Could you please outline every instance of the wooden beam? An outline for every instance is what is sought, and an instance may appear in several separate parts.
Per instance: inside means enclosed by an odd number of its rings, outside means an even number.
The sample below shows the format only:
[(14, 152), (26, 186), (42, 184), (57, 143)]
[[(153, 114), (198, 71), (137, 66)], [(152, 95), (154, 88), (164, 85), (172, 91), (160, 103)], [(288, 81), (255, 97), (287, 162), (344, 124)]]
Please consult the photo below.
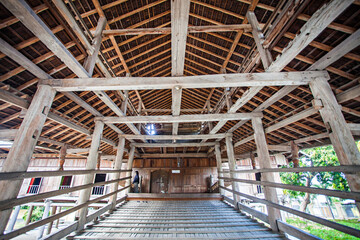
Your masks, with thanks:
[[(172, 90), (172, 116), (179, 116), (180, 114), (181, 105), (182, 89), (180, 86), (175, 86)], [(177, 136), (178, 132), (179, 123), (173, 123), (172, 128), (173, 126), (172, 134)]]
[(250, 119), (254, 117), (263, 117), (262, 113), (235, 113), (233, 114), (207, 114), (189, 115), (171, 116), (167, 115), (153, 116), (138, 116), (116, 117), (99, 117), (95, 119), (101, 121), (105, 123), (163, 123), (175, 123), (198, 122), (216, 121), (225, 120), (233, 120)]
[[(7, 157), (3, 164), (2, 169), (3, 172), (26, 171), (30, 162), (37, 140), (39, 137), (54, 98), (56, 91), (46, 86), (40, 86), (37, 91), (20, 127), (13, 144)], [(8, 200), (17, 197), (23, 181), (1, 181), (0, 184), (0, 200)], [(2, 234), (5, 229), (6, 225), (11, 213), (11, 209), (0, 212), (0, 234)]]
[[(119, 135), (127, 139), (152, 140), (189, 140), (208, 139), (221, 139), (226, 137), (226, 134), (207, 134), (197, 135), (194, 134), (190, 135)], [(1, 129), (0, 132), (1, 134)]]
[(95, 65), (98, 58), (98, 56), (100, 49), (102, 37), (102, 33), (105, 27), (107, 21), (105, 17), (100, 17), (94, 36), (92, 48), (94, 49), (92, 53), (90, 54), (89, 55), (85, 61), (84, 66), (84, 67), (88, 72), (90, 76), (92, 76)]
[(246, 16), (252, 27), (252, 34), (256, 44), (257, 48), (258, 51), (264, 67), (264, 70), (268, 68), (272, 62), (272, 58), (269, 50), (264, 48), (263, 44), (262, 44), (264, 40), (265, 39), (260, 27), (259, 23), (256, 17), (254, 12), (250, 11), (248, 11), (246, 15)]
[(190, 4), (190, 0), (171, 0), (171, 40), (172, 72), (171, 70), (172, 76), (181, 76), (183, 75), (185, 59), (185, 55), (186, 41), (188, 28), (189, 16)]
[[(307, 85), (311, 79), (319, 78), (324, 79), (330, 79), (326, 71), (308, 71), (304, 72), (283, 72), (249, 73), (227, 74), (223, 74), (200, 76), (168, 77), (133, 77), (107, 78), (53, 79), (41, 80), (39, 84), (50, 85), (58, 91), (87, 91), (110, 90), (136, 90), (159, 89), (171, 89), (176, 86), (180, 86), (183, 88), (207, 88), (230, 87), (270, 86), (297, 85)], [(145, 80), (147, 84), (143, 84)]]
[(132, 143), (131, 146), (140, 147), (177, 147), (197, 147), (214, 146), (215, 144), (215, 142), (209, 142), (207, 143)]
[(336, 95), (336, 100), (337, 98), (338, 103), (343, 103), (350, 100), (354, 99), (360, 96), (360, 85), (357, 85), (347, 90)]
[(206, 158), (208, 157), (207, 153), (164, 153), (162, 154), (140, 154), (139, 158), (145, 159), (147, 158), (151, 159), (151, 158), (155, 159), (160, 158), (180, 158), (178, 157), (185, 158)]
[[(123, 161), (124, 150), (125, 146), (125, 138), (123, 137), (119, 137), (119, 144), (118, 142), (116, 157), (113, 165), (113, 169), (116, 170), (121, 170), (122, 165)], [(116, 206), (117, 200), (117, 195), (119, 194), (114, 194), (111, 198), (110, 202), (112, 205), (111, 209), (114, 210)], [(119, 186), (119, 182), (115, 182), (117, 183), (113, 183), (111, 188), (111, 192), (117, 191)], [(120, 174), (119, 172), (113, 174), (112, 177), (113, 180), (118, 179), (120, 178)]]
[(357, 30), (357, 31), (352, 34), (329, 52), (326, 54), (312, 65), (308, 70), (320, 70), (324, 69), (330, 65), (338, 60), (346, 54), (360, 45), (360, 29)]
[[(220, 177), (224, 177), (223, 173), (221, 154), (220, 144), (219, 143), (215, 145), (215, 155), (216, 159), (217, 167), (218, 176)], [(219, 179), (218, 182), (219, 182), (219, 186), (225, 187), (223, 179)], [(224, 191), (225, 190), (221, 189), (220, 190), (221, 195), (224, 195)]]
[(353, 0), (333, 0), (326, 4), (314, 13), (310, 19), (305, 24), (300, 30), (299, 33), (291, 43), (284, 49), (282, 53), (266, 70), (270, 72), (281, 71), (288, 64), (311, 42), (331, 23), (345, 10), (353, 3)]
[[(235, 171), (236, 169), (236, 162), (233, 145), (232, 140), (232, 136), (228, 136), (225, 138), (226, 146), (226, 150), (228, 158), (229, 170), (231, 171)], [(239, 196), (233, 194), (234, 206), (236, 208), (238, 208), (237, 204), (240, 200)], [(239, 186), (236, 182), (232, 181), (232, 189), (236, 191), (239, 191)], [(233, 178), (237, 178), (237, 174), (233, 172), (230, 172), (230, 177)], [(215, 148), (216, 151), (220, 150)]]
[[(95, 123), (95, 127), (93, 135), (90, 149), (88, 159), (87, 158), (85, 169), (88, 170), (95, 170), (96, 166), (100, 142), (104, 126), (104, 123), (98, 121)], [(90, 198), (90, 196), (92, 188), (86, 188), (88, 189), (83, 189), (80, 193), (77, 205), (80, 205), (86, 203)], [(86, 217), (88, 212), (88, 208), (82, 208), (79, 213), (79, 221), (78, 230), (79, 230), (83, 229), (86, 222)], [(84, 185), (93, 183), (95, 174), (87, 174), (84, 178), (82, 184)]]
[[(187, 29), (187, 33), (213, 32), (222, 32), (237, 31), (242, 30), (249, 31), (253, 30), (250, 24), (232, 24), (230, 25), (217, 25), (195, 26), (188, 26)], [(103, 33), (106, 36), (111, 35), (115, 36), (120, 35), (135, 35), (158, 34), (168, 34), (172, 33), (172, 28), (136, 28), (134, 29), (118, 29), (104, 30)]]
[[(254, 135), (255, 141), (257, 148), (257, 153), (258, 155), (260, 168), (271, 168), (271, 162), (269, 152), (267, 147), (265, 133), (262, 124), (262, 120), (259, 118), (252, 119), (252, 124), (254, 131)], [(276, 209), (271, 207), (267, 207), (268, 209), (269, 223), (273, 231), (278, 231), (276, 223), (276, 219), (281, 219), (280, 211)], [(278, 199), (276, 189), (264, 186), (265, 199), (271, 202), (278, 204)], [(262, 173), (262, 180), (271, 182), (275, 182), (273, 173)]]
[[(265, 133), (269, 133), (273, 131), (277, 130), (290, 124), (298, 121), (305, 118), (315, 114), (318, 113), (318, 109), (312, 107), (285, 119), (279, 122), (272, 125), (265, 129)], [(237, 147), (248, 142), (252, 140), (254, 140), (254, 136), (252, 135), (235, 143), (234, 146)]]
[[(324, 107), (320, 111), (321, 117), (323, 118), (324, 122), (331, 130), (329, 134), (331, 141), (333, 145), (338, 158), (341, 165), (360, 165), (360, 154), (350, 130), (341, 111), (341, 108), (338, 103), (334, 95), (328, 82), (323, 80), (315, 80), (310, 83), (310, 88), (313, 93), (315, 99), (320, 99)], [(360, 173), (352, 175), (347, 175), (348, 182), (350, 187), (351, 191), (358, 192), (360, 191), (360, 186), (359, 181), (360, 177)], [(360, 209), (360, 203), (356, 202), (358, 209)]]

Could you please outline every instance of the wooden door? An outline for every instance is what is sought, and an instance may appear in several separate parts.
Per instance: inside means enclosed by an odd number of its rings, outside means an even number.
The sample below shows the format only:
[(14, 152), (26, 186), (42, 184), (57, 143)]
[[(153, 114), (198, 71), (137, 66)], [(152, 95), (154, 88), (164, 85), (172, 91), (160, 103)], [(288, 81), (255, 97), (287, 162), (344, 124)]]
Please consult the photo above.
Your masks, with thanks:
[(151, 193), (168, 193), (169, 178), (169, 174), (168, 171), (162, 170), (157, 170), (151, 173)]

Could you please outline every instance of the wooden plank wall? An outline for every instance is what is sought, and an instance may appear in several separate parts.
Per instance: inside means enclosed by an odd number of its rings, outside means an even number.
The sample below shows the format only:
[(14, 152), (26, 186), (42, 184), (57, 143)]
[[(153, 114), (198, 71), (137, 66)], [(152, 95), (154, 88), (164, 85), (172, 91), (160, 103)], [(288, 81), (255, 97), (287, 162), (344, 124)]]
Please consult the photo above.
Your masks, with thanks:
[[(181, 158), (178, 165), (178, 159), (134, 159), (133, 171), (137, 170), (142, 178), (142, 192), (150, 193), (151, 177), (151, 173), (160, 169), (169, 173), (169, 178), (168, 193), (187, 193), (192, 192), (203, 193), (208, 191), (210, 174), (217, 179), (216, 163), (215, 159), (203, 158)], [(180, 173), (173, 173), (171, 172), (176, 169), (180, 170)]]

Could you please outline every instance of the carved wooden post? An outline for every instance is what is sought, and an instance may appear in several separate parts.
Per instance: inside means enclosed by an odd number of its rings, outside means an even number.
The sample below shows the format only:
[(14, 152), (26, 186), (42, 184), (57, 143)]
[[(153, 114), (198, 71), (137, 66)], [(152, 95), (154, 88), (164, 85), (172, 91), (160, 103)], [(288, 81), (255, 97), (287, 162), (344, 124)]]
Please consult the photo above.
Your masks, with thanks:
[[(131, 146), (131, 148), (129, 154), (127, 166), (127, 170), (132, 170), (132, 167), (134, 158), (135, 150), (135, 146)], [(126, 180), (126, 185), (124, 186), (127, 186), (131, 184), (131, 180), (133, 179), (129, 178), (131, 179)], [(127, 172), (126, 176), (129, 177), (129, 176), (132, 177), (132, 172)], [(127, 193), (128, 193), (130, 189), (129, 187), (128, 189), (124, 191)]]
[(253, 152), (250, 152), (250, 157), (252, 168), (252, 169), (256, 169), (256, 165), (255, 156)]
[[(329, 136), (341, 165), (360, 165), (360, 154), (355, 143), (354, 139), (343, 115), (341, 111), (341, 107), (338, 103), (334, 95), (328, 82), (324, 79), (316, 79), (310, 82), (310, 88), (313, 94), (315, 99), (321, 99), (323, 106), (323, 108), (319, 110), (325, 124), (328, 128), (329, 132)], [(347, 174), (346, 177), (351, 191), (356, 192), (360, 192), (360, 173), (355, 174)], [(359, 210), (360, 210), (360, 202), (355, 202)]]
[(96, 169), (99, 170), (100, 170), (101, 162), (101, 154), (103, 153), (99, 152), (98, 153), (97, 158), (97, 162)]
[[(271, 168), (271, 164), (270, 157), (267, 144), (263, 127), (261, 118), (252, 118), (252, 124), (254, 131), (254, 135), (255, 141), (257, 148), (257, 154), (258, 156), (260, 169), (267, 168)], [(271, 207), (267, 207), (268, 214), (270, 225), (273, 231), (278, 231), (276, 220), (281, 218), (280, 211), (277, 209)], [(263, 186), (265, 198), (267, 200), (278, 204), (278, 199), (276, 189), (265, 186)], [(262, 180), (270, 182), (275, 182), (273, 173), (262, 173)]]
[(63, 166), (64, 166), (66, 154), (67, 149), (67, 145), (65, 143), (65, 145), (61, 147), (59, 155), (59, 170), (62, 171), (64, 170)]
[[(91, 147), (90, 148), (88, 157), (85, 168), (87, 170), (93, 170), (96, 168), (98, 151), (103, 130), (104, 126), (104, 123), (100, 121), (96, 121), (94, 131), (92, 137)], [(87, 212), (88, 208), (84, 206), (79, 212), (79, 221), (78, 230), (79, 230), (83, 229), (86, 221)], [(83, 189), (80, 193), (79, 198), (78, 205), (82, 204), (88, 201), (90, 197), (91, 192), (91, 188), (86, 188), (88, 189)], [(94, 174), (88, 174), (84, 176), (83, 185), (93, 183), (94, 179)]]
[[(125, 144), (125, 138), (120, 136), (119, 137), (119, 142), (117, 148), (117, 152), (116, 157), (114, 163), (113, 169), (116, 170), (121, 170), (123, 159), (124, 150)], [(114, 194), (111, 198), (112, 210), (115, 209), (117, 197), (118, 194)], [(118, 189), (119, 183), (117, 182), (115, 183), (113, 183), (111, 188), (111, 192), (119, 190)], [(120, 178), (120, 173), (114, 173), (113, 175), (113, 179), (117, 179)]]
[[(31, 103), (19, 129), (16, 135), (14, 142), (6, 160), (5, 160), (2, 168), (2, 172), (26, 171), (30, 162), (35, 146), (42, 129), (56, 92), (50, 86), (44, 85), (40, 85)], [(0, 181), (0, 200), (6, 200), (16, 198), (22, 185), (23, 180), (16, 180), (14, 181)], [(4, 231), (12, 209), (11, 209), (0, 212), (0, 235)]]
[[(230, 136), (226, 136), (225, 141), (226, 139), (226, 145), (228, 158), (230, 174), (230, 178), (236, 178), (237, 176), (237, 174), (231, 171), (235, 171), (236, 169), (236, 163), (233, 146), (232, 139), (232, 135), (228, 135)], [(234, 204), (236, 209), (238, 208), (237, 203), (240, 199), (239, 195), (233, 194)], [(238, 186), (237, 182), (233, 181), (232, 182), (232, 187), (234, 191), (239, 191), (239, 186)]]
[[(217, 165), (218, 176), (221, 177), (225, 176), (223, 175), (225, 174), (221, 173), (223, 171), (222, 166), (221, 154), (220, 143), (217, 143), (215, 146), (215, 153)], [(219, 179), (218, 182), (219, 182), (219, 186), (223, 187), (224, 187), (224, 181), (223, 179)], [(224, 195), (224, 189), (222, 189), (219, 187), (219, 188), (221, 195)]]

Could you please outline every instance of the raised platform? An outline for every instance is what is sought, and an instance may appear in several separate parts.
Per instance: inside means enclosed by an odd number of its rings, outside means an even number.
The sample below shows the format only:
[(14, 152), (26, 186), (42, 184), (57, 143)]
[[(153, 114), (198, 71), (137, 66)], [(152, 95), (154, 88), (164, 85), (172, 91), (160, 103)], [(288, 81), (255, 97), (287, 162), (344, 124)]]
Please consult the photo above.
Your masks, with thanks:
[(154, 201), (175, 200), (222, 200), (222, 198), (219, 193), (186, 193), (172, 194), (174, 193), (168, 194), (147, 193), (128, 193), (128, 195), (127, 200), (131, 201), (132, 200), (143, 200), (141, 201), (148, 200)]

